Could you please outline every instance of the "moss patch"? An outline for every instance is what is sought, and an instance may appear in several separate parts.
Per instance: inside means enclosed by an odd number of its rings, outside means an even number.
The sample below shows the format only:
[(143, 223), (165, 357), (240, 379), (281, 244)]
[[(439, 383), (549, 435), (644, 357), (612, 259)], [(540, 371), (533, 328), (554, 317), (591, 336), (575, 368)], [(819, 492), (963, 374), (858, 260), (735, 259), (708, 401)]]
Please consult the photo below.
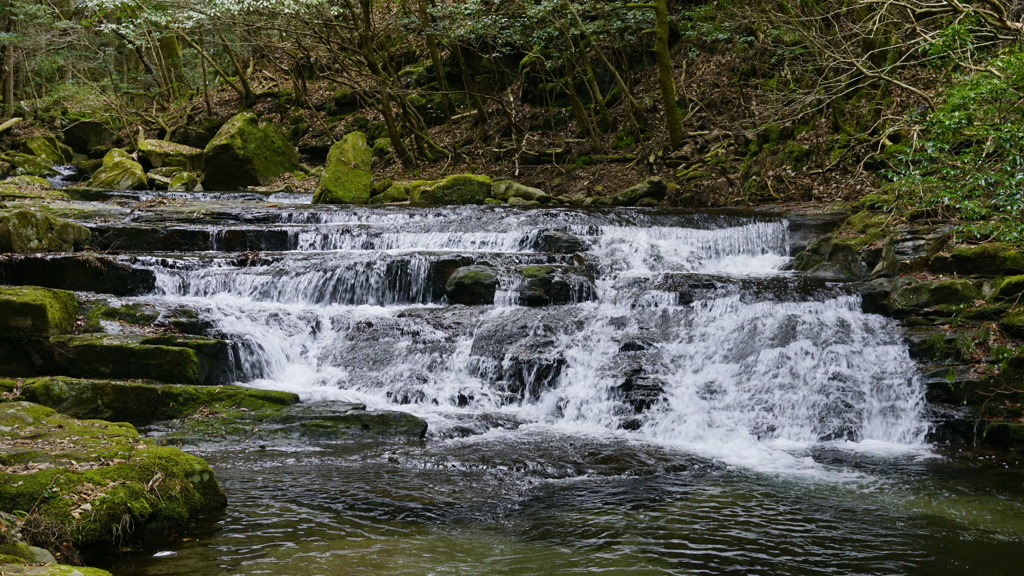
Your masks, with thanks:
[(371, 169), (373, 150), (368, 147), (365, 134), (352, 131), (331, 147), (323, 172), (314, 195), (314, 203), (344, 203), (365, 204), (370, 199), (372, 178)]
[(10, 211), (0, 211), (0, 252), (23, 253), (52, 252), (68, 252), (84, 248), (90, 239), (91, 233), (87, 228), (79, 224), (32, 210), (22, 209)]
[(895, 312), (902, 313), (922, 313), (931, 311), (947, 314), (952, 314), (974, 305), (975, 300), (979, 299), (981, 294), (977, 287), (968, 280), (947, 280), (922, 282), (904, 286), (894, 291), (890, 299), (890, 305)]
[[(67, 537), (72, 546), (114, 547), (143, 537), (167, 535), (184, 530), (194, 518), (221, 510), (227, 502), (209, 466), (202, 460), (172, 448), (160, 447), (140, 437), (130, 424), (74, 420), (45, 407), (25, 402), (0, 403), (0, 509), (27, 511), (26, 524), (32, 520), (43, 523)], [(49, 540), (39, 532), (35, 536), (44, 540), (28, 542), (60, 552), (60, 543)]]
[(432, 183), (412, 183), (412, 188), (410, 192), (410, 199), (414, 204), (444, 205), (483, 204), (491, 193), (491, 179), (486, 176), (470, 174), (456, 174)]
[(0, 286), (0, 339), (11, 338), (46, 338), (70, 332), (73, 328), (78, 308), (78, 301), (73, 292), (30, 286), (12, 287)]

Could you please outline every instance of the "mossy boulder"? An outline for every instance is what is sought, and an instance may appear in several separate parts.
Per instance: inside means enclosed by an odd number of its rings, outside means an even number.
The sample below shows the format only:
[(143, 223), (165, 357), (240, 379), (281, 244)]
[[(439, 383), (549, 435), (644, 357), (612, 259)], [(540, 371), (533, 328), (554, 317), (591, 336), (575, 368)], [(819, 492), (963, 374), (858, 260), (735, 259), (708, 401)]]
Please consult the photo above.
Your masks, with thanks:
[(667, 184), (659, 177), (655, 176), (647, 179), (645, 181), (620, 192), (611, 198), (611, 203), (617, 206), (631, 206), (656, 205), (665, 198), (668, 190)]
[(999, 302), (1011, 302), (1018, 303), (1024, 300), (1024, 275), (1017, 275), (998, 279), (992, 286), (992, 300)]
[(491, 193), (491, 181), (489, 177), (481, 175), (465, 174), (455, 174), (437, 181), (426, 183), (414, 183), (410, 193), (410, 201), (415, 204), (436, 205), (450, 205), (483, 204)]
[(491, 197), (507, 202), (511, 202), (513, 198), (528, 201), (540, 203), (548, 203), (552, 201), (552, 197), (539, 189), (531, 187), (509, 180), (493, 181), (491, 188)]
[(101, 156), (112, 147), (116, 135), (103, 123), (91, 120), (82, 120), (68, 126), (63, 132), (65, 141), (73, 150), (94, 158)]
[(371, 197), (368, 203), (373, 204), (408, 202), (410, 198), (408, 185), (401, 183), (394, 183), (381, 193)]
[(206, 190), (236, 190), (251, 186), (265, 186), (283, 174), (299, 170), (299, 163), (296, 151), (273, 125), (260, 123), (253, 113), (243, 112), (229, 119), (220, 129), (204, 150), (205, 177), (202, 184)]
[(37, 135), (28, 138), (22, 142), (21, 148), (23, 152), (30, 154), (43, 159), (53, 165), (66, 165), (71, 164), (73, 157), (73, 152), (71, 148), (52, 135)]
[(793, 264), (793, 268), (817, 277), (832, 280), (854, 280), (867, 279), (876, 263), (865, 260), (862, 252), (871, 240), (863, 236), (826, 235), (813, 240), (805, 250), (796, 255)]
[(0, 286), (0, 339), (46, 338), (72, 332), (79, 306), (76, 296), (73, 292), (30, 286), (15, 287), (7, 286)]
[(220, 340), (181, 335), (151, 336), (132, 334), (88, 334), (56, 337), (50, 340), (54, 346), (62, 373), (79, 378), (122, 379), (145, 379), (168, 383), (189, 384), (215, 384), (224, 377), (224, 371), (230, 372), (227, 343)]
[(366, 204), (370, 199), (372, 178), (371, 167), (374, 151), (368, 146), (365, 134), (352, 131), (331, 147), (313, 198), (313, 203), (350, 204)]
[(459, 267), (447, 280), (445, 290), (448, 301), (453, 304), (476, 305), (493, 305), (498, 283), (497, 271), (489, 266), (477, 265)]
[(123, 150), (114, 148), (104, 156), (102, 165), (90, 178), (88, 185), (93, 188), (109, 190), (144, 190), (149, 186), (145, 171), (142, 166)]
[(931, 281), (917, 282), (901, 286), (894, 290), (889, 301), (890, 309), (897, 315), (919, 314), (924, 315), (952, 315), (974, 305), (975, 301), (981, 298), (981, 291), (971, 282), (965, 279), (955, 280)]
[(0, 211), (0, 252), (16, 253), (67, 252), (83, 249), (92, 235), (85, 226), (39, 212), (26, 209), (9, 211)]
[(44, 177), (55, 176), (57, 173), (52, 162), (34, 155), (20, 152), (9, 152), (3, 155), (3, 160), (14, 167), (14, 175), (27, 175)]
[(203, 150), (189, 146), (168, 141), (152, 139), (140, 139), (137, 143), (139, 153), (145, 157), (151, 167), (156, 168), (167, 167), (190, 171), (203, 171)]
[(203, 190), (198, 176), (192, 172), (186, 171), (175, 172), (170, 179), (168, 186), (169, 191), (189, 192)]
[(972, 274), (996, 276), (1019, 274), (1024, 274), (1024, 255), (1012, 245), (1001, 243), (989, 243), (977, 245), (959, 245), (934, 256), (929, 263), (929, 270), (942, 274), (961, 274), (968, 275)]
[(48, 181), (43, 177), (21, 175), (0, 181), (0, 200), (39, 200), (50, 201), (69, 200), (70, 198), (66, 193), (53, 189)]
[(21, 525), (22, 534), (29, 534), (28, 543), (48, 548), (58, 556), (73, 548), (94, 547), (109, 548), (142, 539), (168, 536), (183, 531), (199, 517), (219, 512), (226, 504), (226, 499), (210, 467), (202, 460), (173, 448), (155, 446), (152, 441), (141, 438), (131, 424), (76, 420), (59, 414), (49, 408), (26, 402), (0, 403), (0, 510), (22, 510), (28, 512)]
[[(201, 410), (218, 412), (276, 410), (298, 403), (299, 397), (292, 393), (255, 389), (238, 386), (198, 386), (105, 380), (78, 379), (65, 377), (44, 377), (24, 380), (17, 387), (17, 398), (52, 408), (67, 416), (83, 419), (97, 419), (128, 422), (134, 425), (143, 425), (190, 416)], [(5, 388), (0, 380), (0, 389)]]
[(1007, 335), (1017, 338), (1024, 338), (1024, 308), (1018, 308), (1007, 314), (999, 320), (998, 325)]

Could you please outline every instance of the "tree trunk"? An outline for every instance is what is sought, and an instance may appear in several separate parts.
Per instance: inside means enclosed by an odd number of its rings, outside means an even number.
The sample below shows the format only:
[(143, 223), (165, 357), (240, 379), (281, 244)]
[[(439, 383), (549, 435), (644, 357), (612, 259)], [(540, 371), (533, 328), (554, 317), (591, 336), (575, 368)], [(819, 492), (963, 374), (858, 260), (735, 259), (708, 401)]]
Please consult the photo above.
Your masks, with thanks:
[(677, 104), (674, 76), (669, 50), (669, 16), (667, 6), (667, 0), (654, 0), (653, 5), (655, 12), (655, 48), (661, 97), (665, 113), (665, 121), (671, 148), (676, 149), (681, 146), (684, 136), (682, 125), (682, 115)]
[[(15, 54), (15, 47), (8, 43), (3, 47), (3, 60), (2, 64), (3, 72), (3, 88), (2, 92), (3, 108), (3, 116), (9, 118), (14, 116), (16, 103), (15, 100), (15, 67), (16, 63)], [(7, 33), (13, 33), (15, 24), (13, 18), (9, 16), (5, 16), (0, 24), (0, 29)], [(10, 14), (12, 2), (7, 1), (0, 4), (5, 8), (4, 12)]]

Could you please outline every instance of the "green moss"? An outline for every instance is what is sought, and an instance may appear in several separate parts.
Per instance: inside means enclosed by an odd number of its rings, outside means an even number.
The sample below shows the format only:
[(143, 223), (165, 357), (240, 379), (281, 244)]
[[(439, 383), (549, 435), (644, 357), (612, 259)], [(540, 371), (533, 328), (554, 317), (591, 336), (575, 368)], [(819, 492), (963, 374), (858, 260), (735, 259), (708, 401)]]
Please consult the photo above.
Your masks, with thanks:
[(1018, 274), (1024, 274), (1024, 255), (1015, 247), (1009, 244), (1001, 243), (989, 243), (978, 245), (961, 245), (954, 247), (951, 251), (933, 257), (929, 265), (930, 270), (941, 273), (972, 274), (985, 274), (996, 276)]
[[(113, 157), (109, 155), (105, 157), (103, 166), (96, 171), (89, 180), (89, 187), (108, 190), (145, 190), (148, 186), (148, 181), (144, 170), (141, 165), (130, 158)], [(106, 158), (112, 158), (109, 162)]]
[(85, 247), (91, 237), (91, 232), (84, 226), (34, 210), (21, 209), (10, 211), (0, 211), (0, 252), (26, 253), (47, 252), (68, 252)]
[(294, 149), (272, 125), (261, 125), (254, 114), (243, 112), (231, 118), (220, 129), (204, 150), (204, 160), (206, 172), (203, 184), (208, 190), (231, 190), (252, 186), (267, 185), (282, 174), (299, 169), (298, 157)]
[(381, 193), (370, 198), (369, 204), (377, 204), (401, 202), (405, 202), (409, 200), (409, 188), (407, 184), (395, 183)]
[(1024, 338), (1024, 308), (1019, 308), (1013, 310), (998, 321), (999, 327), (1007, 334), (1013, 337), (1020, 338)]
[(419, 184), (411, 182), (410, 199), (413, 203), (432, 205), (448, 205), (481, 204), (491, 195), (491, 179), (486, 176), (470, 174), (455, 174), (435, 182)]
[(41, 135), (28, 138), (23, 143), (23, 147), (24, 151), (43, 159), (53, 165), (64, 165), (72, 163), (73, 151), (68, 146), (53, 136), (49, 135)]
[(70, 332), (73, 328), (78, 308), (78, 301), (73, 292), (31, 286), (11, 287), (0, 286), (0, 338), (46, 338)]
[(546, 276), (548, 276), (554, 272), (554, 268), (550, 266), (527, 266), (519, 268), (519, 270), (522, 275), (527, 278), (536, 278)]
[(933, 310), (945, 313), (955, 313), (973, 305), (975, 300), (980, 299), (980, 292), (974, 284), (967, 280), (948, 280), (944, 281), (929, 281), (916, 283), (904, 286), (894, 291), (890, 299), (890, 304), (894, 310), (902, 312)]
[(999, 302), (1010, 301), (1019, 302), (1024, 294), (1024, 275), (1004, 277), (997, 280), (994, 284), (992, 290), (992, 300)]
[[(221, 509), (227, 502), (208, 465), (200, 459), (172, 448), (154, 446), (151, 441), (141, 438), (131, 425), (96, 421), (79, 421), (58, 414), (51, 409), (24, 402), (0, 403), (0, 437), (17, 444), (30, 440), (41, 451), (30, 466), (20, 469), (8, 467), (0, 470), (0, 509), (25, 511), (60, 529), (69, 536), (72, 546), (111, 546), (120, 539), (131, 541), (140, 537), (162, 535), (182, 530), (196, 517)], [(46, 546), (53, 542), (29, 542)]]
[(196, 350), (180, 345), (147, 344), (139, 336), (125, 335), (96, 334), (96, 335), (61, 336), (51, 339), (62, 359), (62, 370), (70, 376), (88, 378), (126, 378), (149, 379), (168, 383), (199, 384), (203, 382), (203, 368)]
[(372, 178), (371, 168), (373, 155), (373, 150), (368, 147), (365, 134), (352, 131), (331, 147), (324, 170), (314, 195), (314, 203), (345, 203), (364, 204), (370, 199)]

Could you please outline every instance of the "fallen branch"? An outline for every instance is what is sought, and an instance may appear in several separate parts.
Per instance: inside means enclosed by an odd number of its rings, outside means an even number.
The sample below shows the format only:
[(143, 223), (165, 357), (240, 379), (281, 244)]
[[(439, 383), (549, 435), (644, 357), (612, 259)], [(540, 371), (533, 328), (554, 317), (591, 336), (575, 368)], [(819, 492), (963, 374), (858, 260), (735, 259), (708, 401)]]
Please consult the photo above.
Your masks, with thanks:
[(0, 124), (0, 134), (4, 133), (23, 120), (22, 118), (18, 117), (14, 117)]

